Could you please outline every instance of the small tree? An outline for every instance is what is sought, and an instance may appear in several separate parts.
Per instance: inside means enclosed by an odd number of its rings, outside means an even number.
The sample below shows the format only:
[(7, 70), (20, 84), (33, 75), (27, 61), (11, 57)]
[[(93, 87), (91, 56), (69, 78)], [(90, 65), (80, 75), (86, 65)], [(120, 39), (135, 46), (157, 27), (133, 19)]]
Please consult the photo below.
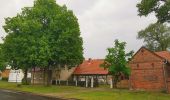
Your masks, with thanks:
[(110, 73), (113, 77), (112, 76), (113, 80), (113, 87), (115, 87), (116, 89), (117, 82), (120, 81), (120, 76), (123, 75), (129, 76), (130, 72), (130, 70), (128, 66), (127, 67), (128, 63), (128, 59), (132, 56), (133, 52), (133, 51), (130, 52), (126, 54), (125, 52), (125, 48), (126, 44), (125, 42), (120, 42), (117, 40), (115, 40), (115, 46), (111, 48), (109, 48), (107, 49), (108, 53), (105, 58), (104, 63), (100, 66), (106, 68), (107, 68), (109, 72), (109, 75)]

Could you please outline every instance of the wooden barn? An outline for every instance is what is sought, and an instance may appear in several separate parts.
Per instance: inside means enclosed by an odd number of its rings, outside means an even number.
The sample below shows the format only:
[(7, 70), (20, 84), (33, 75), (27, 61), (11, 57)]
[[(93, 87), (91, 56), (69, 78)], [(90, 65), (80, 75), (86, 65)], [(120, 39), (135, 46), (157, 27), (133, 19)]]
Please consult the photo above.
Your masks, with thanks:
[(144, 47), (141, 47), (137, 52), (132, 58), (132, 59), (129, 63), (130, 68), (131, 66), (130, 86), (130, 89), (136, 90), (140, 90), (157, 91), (166, 91), (170, 92), (170, 52), (166, 51), (157, 52), (153, 52), (149, 50)]

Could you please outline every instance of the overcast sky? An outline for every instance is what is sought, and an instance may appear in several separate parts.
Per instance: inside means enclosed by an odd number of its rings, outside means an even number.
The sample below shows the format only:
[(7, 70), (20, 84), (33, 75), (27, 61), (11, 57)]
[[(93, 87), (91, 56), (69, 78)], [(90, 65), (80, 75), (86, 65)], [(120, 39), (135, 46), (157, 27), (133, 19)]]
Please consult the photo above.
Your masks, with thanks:
[[(151, 23), (155, 22), (156, 18), (152, 15), (151, 15), (146, 18), (137, 16), (137, 11), (136, 4), (141, 0), (57, 0), (57, 2), (61, 5), (66, 4), (69, 9), (73, 10), (73, 11), (78, 18), (80, 26), (81, 34), (83, 38), (84, 43), (83, 48), (84, 46), (84, 54), (85, 58), (94, 58), (99, 59), (104, 58), (107, 53), (106, 50), (109, 47), (113, 46), (114, 40), (117, 39), (127, 42), (127, 47), (126, 51), (134, 50), (135, 51), (139, 49), (143, 44), (142, 40), (138, 40), (136, 39), (137, 33), (139, 30), (143, 29), (149, 25)], [(6, 35), (2, 27), (4, 24), (4, 18), (9, 17), (16, 16), (17, 13), (21, 11), (21, 8), (25, 7), (32, 6), (34, 0), (0, 0), (0, 35), (1, 37)]]

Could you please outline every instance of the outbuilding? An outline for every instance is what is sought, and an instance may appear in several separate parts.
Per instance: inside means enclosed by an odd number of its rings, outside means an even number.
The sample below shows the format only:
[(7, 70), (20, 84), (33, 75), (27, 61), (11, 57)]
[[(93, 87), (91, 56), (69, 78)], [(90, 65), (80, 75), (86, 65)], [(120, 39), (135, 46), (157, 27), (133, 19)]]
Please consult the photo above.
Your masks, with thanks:
[(102, 59), (93, 59), (93, 60), (89, 58), (89, 60), (86, 60), (81, 64), (77, 67), (76, 68), (74, 72), (73, 73), (74, 81), (76, 81), (75, 85), (77, 85), (75, 86), (81, 85), (85, 87), (93, 87), (91, 88), (98, 86), (98, 83), (102, 82), (104, 83), (108, 83), (108, 79), (109, 73), (108, 75), (108, 70), (101, 67), (99, 66), (105, 61)]
[(137, 90), (141, 90), (158, 91), (166, 91), (170, 92), (170, 52), (167, 51), (153, 52), (148, 49), (144, 47), (141, 47), (132, 58), (132, 59), (129, 63), (130, 69), (131, 67), (130, 85), (130, 89)]

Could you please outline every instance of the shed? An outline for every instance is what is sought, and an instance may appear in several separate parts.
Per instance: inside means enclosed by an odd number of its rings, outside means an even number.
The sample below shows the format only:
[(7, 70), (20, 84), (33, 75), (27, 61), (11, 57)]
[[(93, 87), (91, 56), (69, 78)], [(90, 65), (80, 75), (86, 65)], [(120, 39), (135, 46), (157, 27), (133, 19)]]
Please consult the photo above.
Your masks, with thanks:
[(74, 72), (73, 73), (74, 79), (76, 82), (76, 86), (81, 83), (83, 82), (85, 87), (93, 87), (99, 84), (97, 83), (101, 81), (108, 83), (107, 82), (108, 70), (101, 67), (99, 66), (105, 61), (102, 59), (88, 59), (90, 60), (86, 60), (81, 64), (77, 67), (76, 68)]
[(140, 90), (157, 91), (170, 91), (170, 52), (166, 51), (155, 52), (151, 51), (148, 49), (144, 47), (141, 47), (132, 58), (132, 59), (129, 63), (131, 69), (130, 84), (130, 89), (136, 90)]

